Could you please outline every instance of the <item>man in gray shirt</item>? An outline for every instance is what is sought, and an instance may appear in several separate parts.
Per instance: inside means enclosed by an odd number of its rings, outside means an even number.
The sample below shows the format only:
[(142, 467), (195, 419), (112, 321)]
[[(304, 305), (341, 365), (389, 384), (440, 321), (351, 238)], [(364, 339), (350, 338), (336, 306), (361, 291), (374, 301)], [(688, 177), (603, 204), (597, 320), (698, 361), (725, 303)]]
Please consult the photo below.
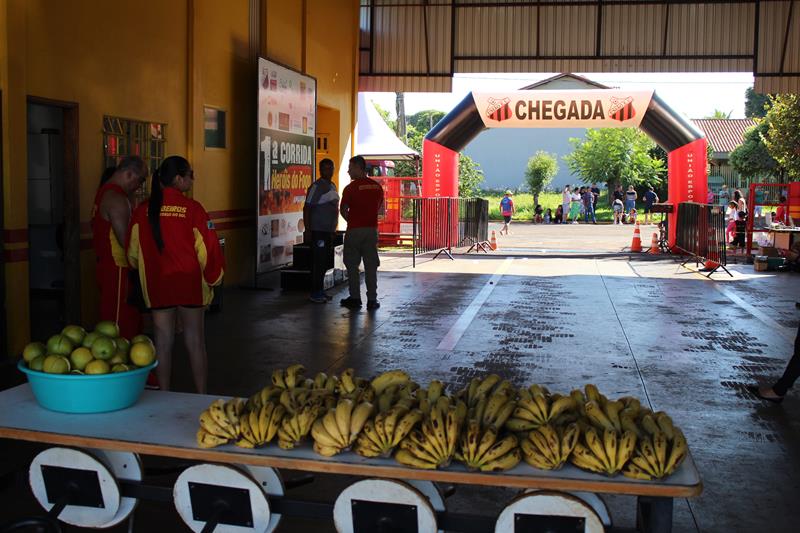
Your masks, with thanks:
[(331, 299), (324, 291), (324, 277), (330, 261), (333, 236), (338, 222), (338, 216), (339, 196), (335, 185), (332, 181), (334, 169), (334, 164), (332, 160), (325, 158), (319, 164), (319, 179), (310, 186), (307, 192), (303, 213), (304, 229), (304, 242), (311, 246), (312, 269), (311, 274), (311, 293), (310, 300), (315, 303), (325, 303)]

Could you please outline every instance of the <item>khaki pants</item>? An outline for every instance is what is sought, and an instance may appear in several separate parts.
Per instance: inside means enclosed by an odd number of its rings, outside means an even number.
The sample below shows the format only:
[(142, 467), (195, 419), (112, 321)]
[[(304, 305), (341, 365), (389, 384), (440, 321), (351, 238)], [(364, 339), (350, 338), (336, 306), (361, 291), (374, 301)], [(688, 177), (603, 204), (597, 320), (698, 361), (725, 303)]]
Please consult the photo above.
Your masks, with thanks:
[(348, 272), (350, 298), (361, 301), (360, 288), (359, 266), (363, 258), (365, 274), (365, 281), (368, 301), (377, 300), (377, 269), (380, 264), (377, 247), (378, 243), (378, 235), (377, 228), (356, 228), (347, 230), (344, 239), (343, 260)]

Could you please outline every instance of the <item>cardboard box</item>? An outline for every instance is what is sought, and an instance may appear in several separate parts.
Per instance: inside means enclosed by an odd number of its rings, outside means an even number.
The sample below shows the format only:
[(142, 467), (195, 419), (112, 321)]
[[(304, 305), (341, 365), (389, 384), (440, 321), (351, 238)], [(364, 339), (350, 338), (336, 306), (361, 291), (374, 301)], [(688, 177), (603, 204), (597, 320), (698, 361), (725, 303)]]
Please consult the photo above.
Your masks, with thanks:
[(760, 246), (759, 249), (758, 255), (762, 256), (771, 257), (779, 257), (780, 255), (777, 248), (772, 246)]

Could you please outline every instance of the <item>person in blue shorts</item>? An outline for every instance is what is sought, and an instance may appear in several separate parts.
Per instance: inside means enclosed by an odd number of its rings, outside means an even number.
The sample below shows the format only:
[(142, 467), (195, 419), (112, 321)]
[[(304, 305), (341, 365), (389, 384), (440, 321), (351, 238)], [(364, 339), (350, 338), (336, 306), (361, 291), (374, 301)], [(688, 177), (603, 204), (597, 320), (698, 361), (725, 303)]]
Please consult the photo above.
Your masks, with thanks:
[(653, 204), (659, 202), (658, 196), (655, 192), (653, 186), (648, 186), (648, 190), (645, 192), (644, 197), (645, 204), (644, 211), (644, 224), (647, 225), (651, 224), (652, 220), (651, 221), (652, 214)]

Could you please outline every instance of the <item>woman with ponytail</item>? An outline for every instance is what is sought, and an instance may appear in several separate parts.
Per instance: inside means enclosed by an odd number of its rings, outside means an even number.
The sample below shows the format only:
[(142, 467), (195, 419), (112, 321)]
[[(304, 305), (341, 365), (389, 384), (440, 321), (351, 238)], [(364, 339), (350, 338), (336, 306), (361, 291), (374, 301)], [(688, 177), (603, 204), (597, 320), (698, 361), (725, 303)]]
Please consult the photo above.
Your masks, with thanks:
[(184, 329), (184, 339), (190, 359), (195, 384), (199, 393), (206, 393), (207, 371), (207, 359), (204, 334), (204, 310), (214, 297), (211, 287), (221, 283), (224, 270), (224, 261), (216, 233), (205, 209), (197, 202), (183, 195), (192, 188), (194, 173), (188, 161), (180, 156), (169, 156), (153, 174), (150, 200), (139, 206), (133, 214), (127, 252), (130, 266), (138, 270), (145, 305), (152, 310), (155, 333), (155, 345), (159, 363), (156, 369), (161, 389), (169, 390), (171, 371), (171, 354), (174, 341), (176, 317), (180, 316)]

